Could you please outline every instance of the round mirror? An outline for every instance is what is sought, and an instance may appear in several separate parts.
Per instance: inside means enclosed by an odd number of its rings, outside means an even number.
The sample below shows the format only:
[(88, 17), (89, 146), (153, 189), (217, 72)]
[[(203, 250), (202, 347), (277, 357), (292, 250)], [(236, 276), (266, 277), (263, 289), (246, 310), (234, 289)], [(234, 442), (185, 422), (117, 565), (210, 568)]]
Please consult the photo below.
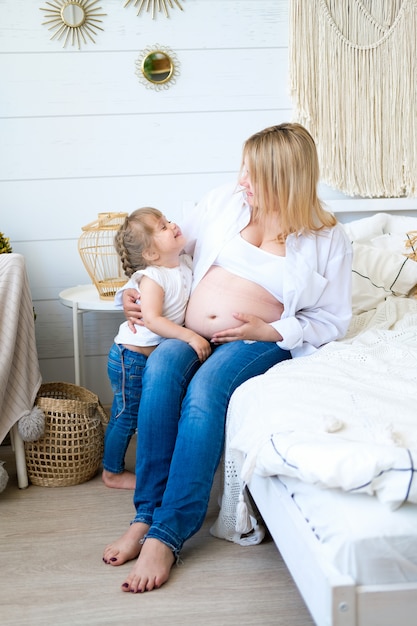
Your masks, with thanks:
[(173, 63), (169, 55), (161, 51), (154, 51), (146, 55), (142, 63), (142, 70), (146, 79), (154, 83), (163, 83), (169, 80), (172, 75), (174, 67)]
[(66, 26), (73, 28), (77, 28), (84, 24), (86, 17), (84, 10), (80, 5), (72, 2), (69, 2), (63, 6), (61, 10), (61, 15), (62, 19)]
[(179, 74), (179, 63), (174, 52), (168, 48), (157, 44), (153, 47), (149, 47), (141, 51), (140, 55), (136, 61), (136, 74), (143, 85), (147, 87), (158, 91), (163, 89), (167, 89), (176, 82), (176, 78)]

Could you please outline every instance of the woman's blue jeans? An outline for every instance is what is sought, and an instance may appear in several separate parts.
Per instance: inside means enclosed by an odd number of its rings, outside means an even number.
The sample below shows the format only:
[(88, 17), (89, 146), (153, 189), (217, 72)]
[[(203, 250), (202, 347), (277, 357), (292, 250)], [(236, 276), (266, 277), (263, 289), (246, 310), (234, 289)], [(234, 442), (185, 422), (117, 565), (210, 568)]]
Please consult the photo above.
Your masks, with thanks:
[(113, 392), (113, 400), (110, 419), (106, 429), (104, 446), (103, 465), (104, 469), (115, 474), (123, 472), (125, 468), (125, 456), (130, 441), (137, 428), (138, 411), (142, 390), (142, 377), (146, 362), (146, 355), (129, 350), (122, 345), (113, 344), (109, 352), (108, 361), (108, 374)]
[(132, 522), (144, 522), (150, 526), (147, 536), (156, 538), (170, 547), (177, 557), (184, 542), (200, 529), (206, 514), (213, 480), (223, 449), (226, 411), (232, 393), (241, 384), (250, 378), (264, 373), (274, 365), (291, 357), (290, 353), (269, 342), (252, 342), (237, 341), (218, 346), (204, 363), (200, 363), (194, 350), (185, 342), (168, 338), (148, 358), (144, 373), (142, 395), (138, 417), (138, 434), (134, 501), (136, 516)]

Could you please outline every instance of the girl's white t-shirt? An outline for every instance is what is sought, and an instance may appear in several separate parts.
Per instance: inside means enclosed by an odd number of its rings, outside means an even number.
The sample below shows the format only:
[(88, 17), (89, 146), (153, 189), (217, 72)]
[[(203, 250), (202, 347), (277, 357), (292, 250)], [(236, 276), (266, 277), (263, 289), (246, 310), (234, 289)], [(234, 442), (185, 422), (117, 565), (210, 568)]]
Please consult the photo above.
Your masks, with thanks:
[[(185, 314), (191, 289), (192, 279), (192, 257), (184, 254), (179, 257), (179, 265), (173, 268), (150, 266), (133, 274), (124, 288), (133, 287), (140, 292), (140, 281), (145, 275), (160, 285), (164, 292), (164, 300), (162, 313), (164, 317), (180, 325), (184, 325)], [(121, 324), (114, 340), (116, 344), (128, 344), (145, 347), (158, 345), (164, 338), (154, 333), (146, 327), (135, 325), (136, 333), (131, 331), (127, 321)]]

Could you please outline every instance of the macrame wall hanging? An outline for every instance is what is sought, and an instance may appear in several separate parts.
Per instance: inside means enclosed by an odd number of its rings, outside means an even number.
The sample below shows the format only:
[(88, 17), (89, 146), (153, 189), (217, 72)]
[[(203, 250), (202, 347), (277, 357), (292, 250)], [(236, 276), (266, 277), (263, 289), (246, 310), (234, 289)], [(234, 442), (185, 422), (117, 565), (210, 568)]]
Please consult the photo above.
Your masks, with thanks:
[(290, 88), (295, 110), (295, 119), (309, 129), (316, 141), (319, 154), (322, 180), (347, 194), (368, 197), (417, 196), (417, 0), (290, 0)]

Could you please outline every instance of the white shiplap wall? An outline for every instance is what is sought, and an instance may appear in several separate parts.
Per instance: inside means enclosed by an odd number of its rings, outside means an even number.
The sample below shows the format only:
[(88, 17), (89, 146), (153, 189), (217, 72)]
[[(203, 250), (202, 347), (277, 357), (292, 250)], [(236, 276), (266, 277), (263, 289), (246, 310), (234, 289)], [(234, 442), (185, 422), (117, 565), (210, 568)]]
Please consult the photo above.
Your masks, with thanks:
[[(288, 0), (183, 0), (184, 11), (171, 10), (169, 20), (159, 13), (154, 21), (148, 13), (137, 17), (133, 3), (124, 9), (124, 0), (101, 0), (98, 4), (106, 14), (95, 42), (83, 45), (81, 50), (49, 39), (51, 34), (43, 24), (45, 0), (0, 0), (0, 230), (10, 237), (14, 251), (25, 255), (37, 318), (36, 329), (39, 358), (44, 381), (74, 381), (71, 311), (59, 303), (58, 293), (66, 287), (90, 282), (76, 249), (82, 226), (95, 219), (100, 211), (130, 211), (147, 203), (158, 207), (173, 219), (180, 219), (183, 204), (198, 200), (208, 189), (234, 177), (239, 166), (242, 142), (255, 130), (290, 118), (291, 104), (287, 94)], [(123, 314), (85, 314), (86, 385), (107, 404), (112, 400), (106, 372), (107, 351)], [(135, 74), (135, 61), (143, 48), (157, 43), (172, 48), (180, 63), (180, 75), (174, 87), (158, 93), (141, 85)]]
[[(95, 42), (82, 46), (82, 50), (51, 40), (40, 7), (48, 6), (45, 0), (0, 0), (0, 231), (10, 238), (14, 251), (25, 255), (37, 318), (36, 325), (38, 352), (44, 381), (74, 381), (71, 311), (60, 304), (58, 294), (64, 288), (90, 282), (76, 249), (82, 226), (94, 220), (99, 212), (132, 210), (146, 204), (157, 206), (171, 218), (180, 221), (183, 206), (199, 199), (207, 190), (237, 175), (244, 138), (266, 126), (291, 119), (291, 104), (288, 94), (288, 0), (183, 0), (184, 12), (173, 9), (168, 20), (160, 13), (154, 21), (148, 13), (137, 17), (134, 5), (124, 8), (124, 0), (101, 0), (98, 4), (106, 14)], [(106, 372), (107, 353), (122, 314), (87, 314), (85, 318), (86, 386), (98, 394), (105, 405), (112, 400)], [(159, 93), (145, 88), (135, 76), (135, 62), (141, 50), (156, 43), (172, 48), (180, 63), (180, 75), (174, 87)], [(323, 187), (325, 197), (334, 200), (334, 208), (349, 211), (350, 204), (341, 194)], [(399, 205), (390, 199), (387, 209), (397, 210)], [(417, 208), (416, 199), (405, 201)]]

